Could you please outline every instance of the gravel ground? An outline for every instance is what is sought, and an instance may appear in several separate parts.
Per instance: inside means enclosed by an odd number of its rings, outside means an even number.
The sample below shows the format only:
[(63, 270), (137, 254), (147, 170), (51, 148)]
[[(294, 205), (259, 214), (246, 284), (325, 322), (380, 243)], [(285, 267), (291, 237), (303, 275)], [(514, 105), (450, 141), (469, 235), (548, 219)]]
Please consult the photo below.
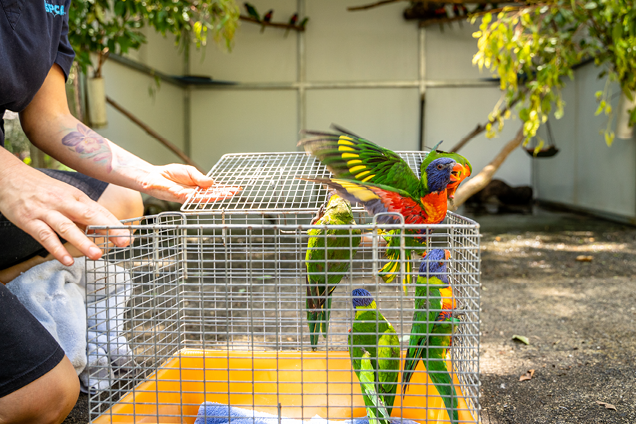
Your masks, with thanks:
[[(532, 215), (487, 215), (474, 217), (482, 226), (482, 345), (480, 366), (482, 383), (482, 424), (569, 423), (636, 423), (636, 322), (636, 228), (622, 226), (595, 218), (565, 213), (555, 213), (538, 210)], [(87, 423), (87, 395), (80, 395), (78, 403), (64, 424)], [(530, 344), (526, 345), (512, 340), (513, 334), (528, 337)], [(531, 380), (519, 381), (519, 377), (534, 369)], [(589, 262), (578, 261), (576, 256), (592, 256)], [(614, 409), (609, 409), (598, 402), (612, 405)]]
[[(482, 419), (484, 424), (565, 423), (636, 423), (636, 370), (633, 365), (636, 354), (636, 228), (617, 225), (596, 219), (571, 214), (540, 212), (535, 215), (484, 216), (475, 218), (480, 222), (483, 235), (482, 268), (482, 345), (480, 366), (482, 382)], [(526, 336), (531, 344), (527, 345), (512, 340), (513, 335)], [(518, 381), (529, 370), (534, 370), (533, 379)], [(577, 256), (591, 256), (591, 262), (578, 261)], [(615, 409), (609, 409), (597, 402), (612, 404)]]

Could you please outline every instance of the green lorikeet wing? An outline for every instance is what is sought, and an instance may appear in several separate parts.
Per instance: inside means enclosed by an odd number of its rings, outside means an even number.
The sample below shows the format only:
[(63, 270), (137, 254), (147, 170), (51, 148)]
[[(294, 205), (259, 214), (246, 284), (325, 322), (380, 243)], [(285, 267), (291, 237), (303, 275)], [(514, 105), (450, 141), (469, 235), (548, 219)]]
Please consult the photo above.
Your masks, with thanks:
[(379, 395), (376, 389), (376, 371), (371, 361), (371, 354), (367, 351), (363, 349), (363, 355), (360, 361), (360, 369), (357, 373), (360, 383), (361, 389), (367, 410), (367, 414), (370, 424), (389, 424), (390, 414), (387, 409), (382, 396)]
[(315, 132), (308, 132), (308, 134), (317, 136), (299, 141), (299, 146), (303, 146), (306, 152), (315, 156), (338, 178), (384, 185), (405, 191), (416, 196), (421, 194), (421, 181), (404, 160), (394, 152), (362, 138), (349, 134), (342, 133), (338, 134)]
[(428, 339), (432, 332), (433, 325), (445, 314), (451, 312), (455, 305), (448, 278), (447, 261), (450, 257), (449, 250), (433, 249), (422, 259), (416, 284), (413, 323), (402, 377), (403, 389), (402, 394), (406, 394), (409, 383), (420, 359), (426, 358)]
[[(332, 229), (316, 228), (308, 231), (309, 236), (306, 255), (307, 281), (307, 295), (306, 302), (308, 323), (312, 350), (316, 349), (320, 332), (326, 339), (328, 330), (328, 324), (330, 316), (331, 296), (337, 285), (348, 272), (351, 257), (355, 255), (361, 240), (361, 230)], [(324, 212), (314, 224), (319, 225), (355, 225), (350, 204), (344, 199), (333, 193), (329, 199)]]
[[(415, 308), (413, 318), (413, 323), (409, 340), (409, 348), (407, 352), (402, 378), (403, 388), (403, 395), (405, 395), (409, 384), (415, 369), (420, 360), (426, 356), (428, 337), (431, 333), (433, 325), (442, 309), (442, 303), (439, 288), (433, 287), (429, 287), (420, 280), (424, 277), (418, 276), (415, 298)], [(431, 278), (429, 282), (435, 285), (435, 278)]]
[(415, 307), (412, 327), (402, 381), (404, 385), (402, 394), (405, 394), (414, 371), (419, 361), (423, 361), (429, 376), (443, 400), (452, 423), (456, 423), (458, 418), (457, 405), (457, 395), (445, 361), (447, 352), (451, 342), (451, 338), (455, 325), (459, 320), (451, 317), (452, 312), (456, 306), (448, 276), (446, 261), (450, 258), (450, 252), (446, 250), (435, 249), (430, 251), (422, 261), (417, 281)]
[(369, 292), (363, 289), (354, 289), (354, 306), (357, 299), (369, 299), (365, 306), (366, 300), (362, 301), (361, 305), (356, 306), (356, 315), (349, 338), (349, 348), (353, 367), (357, 375), (361, 367), (360, 360), (367, 351), (370, 355), (370, 360), (373, 368), (376, 372), (375, 380), (378, 393), (382, 398), (390, 416), (397, 390), (400, 362), (400, 342), (394, 329), (376, 308)]
[[(397, 229), (395, 230), (389, 230), (384, 233), (384, 238), (387, 244), (385, 255), (390, 261), (380, 270), (379, 274), (384, 281), (388, 283), (392, 281), (400, 270), (401, 256), (401, 230)], [(403, 286), (405, 293), (407, 292), (407, 284), (410, 283), (412, 272), (412, 264), (411, 260), (413, 253), (420, 255), (424, 254), (424, 249), (428, 240), (427, 236), (429, 232), (425, 230), (421, 230), (417, 232), (413, 230), (405, 230), (404, 239), (404, 265), (405, 263)]]
[(433, 335), (429, 336), (427, 354), (425, 361), (427, 368), (428, 374), (442, 398), (448, 413), (450, 419), (453, 424), (458, 422), (458, 400), (456, 390), (450, 374), (447, 367), (446, 358), (451, 341), (451, 337), (460, 320), (456, 318), (446, 317), (434, 324), (432, 331)]

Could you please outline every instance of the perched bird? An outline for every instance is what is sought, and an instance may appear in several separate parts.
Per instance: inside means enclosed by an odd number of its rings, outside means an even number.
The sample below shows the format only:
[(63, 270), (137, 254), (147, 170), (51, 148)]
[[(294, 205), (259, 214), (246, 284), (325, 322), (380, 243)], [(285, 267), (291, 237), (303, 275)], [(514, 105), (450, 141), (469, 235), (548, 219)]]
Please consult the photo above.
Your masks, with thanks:
[[(306, 255), (307, 281), (307, 297), (306, 301), (307, 315), (312, 350), (316, 350), (320, 333), (326, 338), (332, 300), (331, 295), (337, 285), (348, 272), (351, 258), (355, 255), (361, 240), (361, 230), (333, 229), (312, 229), (308, 231), (309, 236)], [(326, 209), (323, 205), (311, 225), (355, 225), (350, 203), (333, 192), (328, 199)]]
[[(263, 23), (270, 23), (273, 16), (273, 9), (270, 9), (263, 17), (262, 21)], [(261, 33), (264, 32), (265, 28), (265, 25), (263, 24), (261, 28)]]
[[(403, 215), (405, 224), (437, 224), (444, 220), (447, 212), (447, 185), (458, 185), (459, 175), (465, 173), (465, 168), (450, 157), (440, 156), (434, 148), (420, 166), (422, 178), (418, 178), (405, 161), (392, 151), (381, 147), (367, 140), (341, 130), (339, 134), (312, 132), (307, 133), (316, 136), (299, 142), (307, 152), (317, 157), (337, 177), (330, 179), (303, 179), (327, 185), (349, 201), (361, 203), (370, 215), (386, 212), (397, 212)], [(400, 237), (395, 237), (401, 230), (388, 230), (384, 236), (387, 241), (386, 255), (389, 261), (379, 273), (385, 281), (390, 282), (399, 268), (401, 251), (400, 246)], [(405, 239), (405, 275), (404, 284), (408, 283), (411, 271), (410, 260), (412, 252), (417, 247), (423, 247), (426, 243), (428, 233), (424, 230), (408, 230)], [(397, 217), (384, 215), (378, 218), (379, 223), (401, 223)]]
[(355, 317), (348, 340), (349, 350), (353, 368), (361, 383), (362, 392), (370, 422), (375, 419), (383, 424), (387, 424), (393, 407), (397, 388), (400, 364), (400, 344), (399, 339), (393, 327), (377, 309), (376, 304), (371, 294), (366, 289), (354, 289), (352, 293), (352, 301), (355, 311)]
[(300, 22), (299, 27), (304, 30), (309, 19), (309, 17), (306, 17)]
[(258, 13), (256, 7), (251, 4), (245, 1), (244, 6), (248, 14), (248, 16), (260, 22), (261, 20), (259, 13)]
[[(463, 16), (462, 10), (459, 4), (453, 4), (453, 7), (452, 7), (455, 19), (460, 17)], [(462, 22), (461, 20), (458, 20), (459, 26), (462, 27), (463, 27)]]
[(288, 23), (288, 24), (290, 27), (286, 29), (285, 34), (284, 32), (284, 37), (287, 37), (291, 29), (291, 27), (295, 26), (298, 21), (298, 13), (296, 13), (292, 15)]
[(448, 18), (448, 13), (445, 7), (445, 6), (442, 5), (441, 7), (435, 9), (433, 13), (434, 13), (434, 19), (441, 21), (439, 23), (440, 29), (443, 33), (444, 26), (443, 28), (444, 20)]
[(415, 306), (409, 344), (402, 376), (403, 389), (402, 394), (404, 396), (418, 362), (423, 361), (429, 376), (442, 398), (452, 423), (456, 423), (458, 419), (457, 402), (457, 394), (450, 375), (447, 368), (446, 357), (454, 329), (460, 320), (451, 316), (456, 306), (448, 276), (447, 263), (451, 253), (447, 250), (434, 249), (430, 251), (422, 260), (417, 281), (415, 296)]

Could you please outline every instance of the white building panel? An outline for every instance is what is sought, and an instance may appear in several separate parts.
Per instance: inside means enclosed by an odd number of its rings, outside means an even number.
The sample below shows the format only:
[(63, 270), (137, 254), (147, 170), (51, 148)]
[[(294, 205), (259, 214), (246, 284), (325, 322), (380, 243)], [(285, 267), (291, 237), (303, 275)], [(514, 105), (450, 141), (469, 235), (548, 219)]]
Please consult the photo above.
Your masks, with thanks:
[(368, 139), (387, 148), (395, 150), (419, 150), (419, 89), (377, 88), (375, 89), (343, 89), (309, 90), (307, 94), (307, 128), (315, 130), (328, 130), (332, 123), (337, 124), (360, 136)]
[(295, 151), (298, 137), (296, 127), (296, 94), (293, 90), (231, 91), (227, 90), (211, 91), (200, 90), (192, 93), (192, 113), (191, 117), (192, 139), (192, 158), (206, 170), (210, 169), (223, 154), (242, 152), (262, 152)]
[[(184, 99), (182, 89), (163, 82), (153, 97), (149, 96), (149, 89), (156, 89), (155, 79), (139, 72), (131, 70), (113, 61), (106, 61), (103, 73), (105, 78), (106, 92), (113, 100), (132, 113), (162, 136), (183, 149), (184, 127)], [(108, 127), (96, 131), (129, 151), (154, 164), (163, 164), (175, 162), (179, 160), (173, 153), (118, 111), (107, 104)]]

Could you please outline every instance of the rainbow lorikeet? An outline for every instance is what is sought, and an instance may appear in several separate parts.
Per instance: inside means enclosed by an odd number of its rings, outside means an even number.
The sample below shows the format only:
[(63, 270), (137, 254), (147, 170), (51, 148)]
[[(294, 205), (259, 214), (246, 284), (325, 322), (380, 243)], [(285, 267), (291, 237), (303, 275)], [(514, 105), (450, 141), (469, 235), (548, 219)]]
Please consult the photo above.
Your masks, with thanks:
[(260, 21), (261, 19), (259, 14), (256, 8), (251, 4), (245, 1), (244, 6), (248, 14), (248, 16), (256, 20), (256, 21)]
[[(308, 323), (312, 350), (316, 350), (320, 333), (326, 338), (332, 300), (330, 296), (349, 269), (351, 257), (355, 256), (356, 252), (361, 240), (361, 230), (329, 229), (318, 228), (307, 231), (309, 236), (306, 255), (307, 280), (307, 297), (306, 302)], [(327, 201), (326, 208), (322, 207), (312, 222), (312, 225), (355, 225), (350, 203), (333, 192)]]
[(400, 364), (400, 344), (399, 339), (393, 327), (377, 309), (376, 304), (371, 294), (366, 289), (354, 289), (352, 293), (352, 302), (355, 309), (355, 318), (348, 338), (349, 350), (353, 368), (360, 381), (362, 393), (365, 403), (370, 423), (376, 420), (383, 424), (388, 424), (394, 402), (397, 389)]
[(450, 375), (447, 368), (446, 357), (452, 334), (459, 320), (451, 315), (456, 306), (448, 276), (447, 263), (451, 253), (447, 250), (436, 249), (430, 251), (422, 260), (417, 281), (413, 321), (402, 378), (404, 396), (415, 369), (419, 361), (423, 361), (429, 376), (442, 398), (452, 423), (456, 423), (458, 419), (457, 403), (457, 394)]
[(290, 31), (292, 26), (295, 26), (298, 21), (298, 13), (294, 13), (288, 22), (289, 27), (286, 30), (284, 34), (284, 37), (287, 37)]
[(270, 23), (273, 16), (273, 9), (271, 9), (264, 15), (262, 20), (263, 24), (261, 28), (261, 33), (264, 32), (265, 28), (265, 23)]
[[(298, 143), (309, 153), (317, 157), (337, 177), (330, 179), (306, 179), (310, 181), (325, 184), (352, 202), (360, 202), (371, 215), (382, 212), (398, 212), (403, 215), (405, 224), (438, 224), (445, 218), (447, 210), (447, 186), (457, 187), (460, 178), (467, 176), (465, 166), (433, 149), (420, 167), (422, 178), (418, 178), (405, 161), (392, 151), (381, 147), (367, 140), (345, 132), (339, 134), (310, 132), (314, 137), (302, 140)], [(385, 236), (387, 243), (386, 255), (389, 261), (380, 272), (384, 280), (388, 282), (394, 278), (400, 263), (400, 237), (394, 236), (400, 234), (402, 230), (389, 230)], [(405, 265), (405, 284), (410, 279), (411, 267), (410, 261), (412, 252), (417, 247), (423, 247), (426, 243), (426, 230), (408, 230), (405, 239), (404, 261)], [(378, 223), (400, 223), (396, 216), (383, 216), (378, 219)], [(470, 165), (463, 157), (460, 162)]]
[[(427, 169), (431, 162), (437, 159), (446, 157), (455, 160), (457, 164), (461, 166), (461, 169), (457, 169), (451, 182), (446, 186), (447, 198), (452, 202), (457, 188), (462, 181), (471, 175), (472, 167), (469, 161), (462, 156), (456, 153), (449, 153), (438, 150), (439, 142), (429, 153), (420, 166), (421, 171)], [(401, 232), (398, 230), (392, 230), (385, 233), (384, 238), (387, 243), (386, 256), (391, 260), (381, 269), (380, 274), (386, 282), (392, 281), (395, 276), (398, 269), (400, 256), (400, 237), (394, 237)], [(406, 280), (410, 280), (411, 265), (410, 260), (413, 252), (421, 255), (424, 253), (422, 248), (425, 244), (426, 237), (407, 237), (405, 239), (405, 266)], [(407, 249), (414, 246), (414, 249)]]

